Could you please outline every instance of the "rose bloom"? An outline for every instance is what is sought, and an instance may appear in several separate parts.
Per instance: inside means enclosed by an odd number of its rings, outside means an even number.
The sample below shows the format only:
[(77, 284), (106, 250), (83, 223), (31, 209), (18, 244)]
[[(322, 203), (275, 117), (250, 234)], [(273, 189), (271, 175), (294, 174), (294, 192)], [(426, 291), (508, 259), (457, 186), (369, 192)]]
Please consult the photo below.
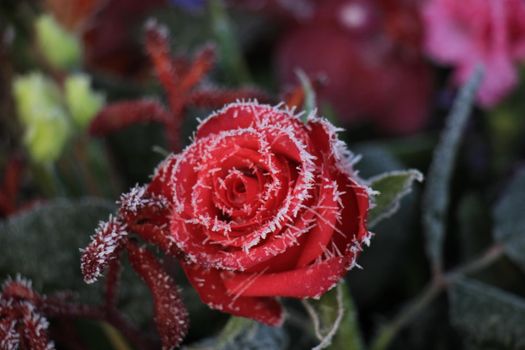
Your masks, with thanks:
[(305, 13), (290, 21), (277, 46), (275, 58), (279, 79), (286, 85), (296, 81), (296, 69), (302, 69), (310, 76), (320, 75), (326, 77), (326, 84), (319, 92), (320, 99), (334, 107), (337, 116), (346, 126), (365, 121), (374, 125), (383, 132), (390, 134), (406, 134), (415, 132), (425, 127), (429, 116), (428, 109), (432, 92), (432, 68), (424, 59), (421, 47), (422, 27), (419, 15), (419, 0), (380, 0), (376, 1), (354, 0), (320, 0), (310, 2), (310, 7), (304, 6)]
[(478, 93), (478, 100), (483, 107), (492, 107), (508, 94), (517, 84), (518, 76), (515, 66), (516, 62), (525, 59), (525, 0), (430, 0), (424, 10), (424, 15), (427, 31), (426, 40), (426, 52), (438, 62), (455, 66), (454, 78), (457, 84), (464, 84), (479, 63), (484, 66), (484, 80)]
[(232, 314), (251, 318), (270, 325), (279, 325), (283, 319), (283, 310), (276, 297), (315, 298), (332, 289), (353, 265), (364, 243), (368, 244), (370, 235), (365, 225), (369, 203), (368, 187), (360, 184), (352, 167), (353, 158), (343, 142), (338, 140), (335, 127), (326, 120), (311, 115), (305, 123), (289, 109), (246, 102), (240, 102), (228, 105), (205, 120), (198, 128), (193, 142), (182, 153), (170, 156), (159, 166), (148, 188), (149, 193), (166, 197), (170, 205), (169, 230), (170, 238), (180, 251), (180, 262), (189, 280), (204, 302), (213, 308)]

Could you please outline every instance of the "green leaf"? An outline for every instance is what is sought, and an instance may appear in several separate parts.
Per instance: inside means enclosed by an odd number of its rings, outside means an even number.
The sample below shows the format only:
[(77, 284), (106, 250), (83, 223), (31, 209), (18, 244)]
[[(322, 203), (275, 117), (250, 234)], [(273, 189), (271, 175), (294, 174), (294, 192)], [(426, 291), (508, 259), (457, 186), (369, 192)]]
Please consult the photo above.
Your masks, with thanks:
[(514, 177), (493, 210), (493, 216), (495, 228), (493, 232), (495, 240), (503, 244), (508, 257), (525, 271), (525, 217), (524, 213), (525, 203), (525, 167), (514, 176)]
[(525, 349), (525, 300), (497, 288), (472, 280), (463, 279), (453, 284), (449, 290), (450, 306), (450, 314), (452, 325), (466, 335), (469, 341), (485, 348), (518, 349)]
[[(84, 248), (89, 242), (99, 220), (105, 220), (109, 214), (114, 211), (114, 205), (109, 201), (93, 198), (85, 198), (78, 200), (57, 199), (47, 202), (15, 216), (0, 224), (0, 246), (2, 250), (0, 257), (0, 281), (17, 273), (31, 279), (36, 290), (43, 293), (50, 293), (67, 290), (74, 291), (83, 303), (99, 303), (102, 299), (103, 281), (92, 285), (85, 284), (80, 271), (80, 248)], [(150, 310), (151, 297), (146, 287), (128, 266), (124, 266), (120, 294), (121, 308), (129, 313), (131, 317), (140, 322), (145, 322), (152, 316), (144, 310)]]
[(351, 296), (345, 283), (341, 282), (333, 289), (325, 294), (318, 300), (304, 300), (303, 302), (313, 322), (315, 333), (320, 342), (314, 349), (318, 350), (322, 349), (341, 350), (359, 350), (364, 348), (357, 318), (357, 313)]
[(24, 142), (32, 159), (37, 163), (44, 164), (48, 164), (56, 160), (60, 155), (71, 133), (71, 129), (67, 113), (62, 103), (62, 98), (60, 90), (56, 83), (46, 76), (38, 72), (34, 72), (25, 75), (16, 77), (13, 81), (13, 86), (12, 86), (18, 117), (24, 127)]
[(42, 53), (49, 63), (54, 67), (63, 70), (71, 69), (80, 65), (82, 57), (82, 47), (80, 39), (60, 26), (60, 25), (51, 15), (42, 15), (35, 21), (35, 27), (37, 42)]
[(0, 246), (4, 248), (0, 258), (0, 270), (4, 273), (19, 273), (33, 280), (36, 289), (46, 291), (51, 290), (68, 289), (79, 290), (86, 286), (83, 282), (80, 272), (80, 255), (79, 248), (84, 247), (89, 241), (89, 237), (93, 233), (98, 221), (107, 217), (114, 207), (110, 202), (97, 199), (86, 199), (79, 201), (72, 201), (61, 199), (45, 203), (11, 218), (0, 226)]
[(271, 327), (266, 326), (249, 319), (232, 316), (218, 336), (206, 339), (196, 344), (191, 345), (184, 348), (186, 350), (234, 350), (238, 349), (249, 350), (260, 350), (273, 349), (278, 350), (287, 348), (288, 340), (283, 328)]
[(212, 28), (218, 43), (221, 55), (221, 59), (227, 71), (235, 78), (238, 83), (245, 83), (250, 81), (249, 73), (236, 37), (229, 17), (226, 11), (224, 4), (222, 0), (211, 0), (209, 3), (209, 8)]
[(462, 135), (464, 130), (474, 102), (475, 94), (482, 80), (482, 69), (477, 69), (470, 79), (462, 88), (446, 121), (445, 128), (442, 133), (439, 143), (436, 147), (427, 177), (427, 185), (423, 197), (423, 224), (426, 241), (426, 250), (434, 270), (441, 270), (442, 264), (442, 254), (445, 229), (446, 215), (449, 203), (449, 188), (455, 161)]
[(83, 129), (87, 127), (91, 121), (104, 105), (105, 101), (105, 96), (99, 93), (96, 93), (91, 87), (91, 79), (89, 75), (85, 74), (74, 74), (67, 77), (64, 83), (65, 96), (65, 100), (71, 116), (76, 125)]
[(369, 227), (372, 227), (382, 220), (391, 216), (399, 209), (400, 201), (404, 196), (411, 192), (414, 181), (423, 182), (423, 175), (417, 170), (411, 169), (409, 170), (387, 172), (376, 176), (369, 179), (369, 186), (378, 193), (374, 197), (374, 202), (375, 206), (369, 211), (368, 222)]
[(460, 252), (463, 261), (469, 261), (475, 259), (481, 254), (491, 245), (493, 241), (491, 237), (492, 231), (492, 225), (490, 209), (480, 194), (472, 191), (467, 193), (458, 200), (456, 214)]

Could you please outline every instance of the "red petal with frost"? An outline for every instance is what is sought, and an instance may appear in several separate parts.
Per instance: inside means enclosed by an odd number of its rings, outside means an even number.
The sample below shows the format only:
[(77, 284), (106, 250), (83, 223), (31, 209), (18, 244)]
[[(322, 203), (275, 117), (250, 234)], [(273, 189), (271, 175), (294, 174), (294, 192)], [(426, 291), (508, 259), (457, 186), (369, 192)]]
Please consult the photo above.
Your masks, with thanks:
[(219, 271), (211, 269), (205, 269), (200, 266), (182, 261), (180, 262), (190, 282), (198, 293), (202, 301), (212, 308), (238, 316), (250, 318), (271, 326), (278, 326), (282, 324), (284, 316), (281, 304), (273, 298), (245, 297), (236, 297), (235, 294), (229, 293), (226, 289), (221, 278)]

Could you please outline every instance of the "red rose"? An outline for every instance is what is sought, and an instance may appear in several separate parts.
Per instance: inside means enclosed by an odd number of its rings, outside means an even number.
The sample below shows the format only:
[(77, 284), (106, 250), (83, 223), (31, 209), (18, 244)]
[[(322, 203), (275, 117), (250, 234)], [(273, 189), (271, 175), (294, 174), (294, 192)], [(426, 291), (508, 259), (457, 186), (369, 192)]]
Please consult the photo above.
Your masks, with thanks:
[(187, 277), (205, 303), (211, 307), (232, 314), (251, 318), (270, 325), (278, 325), (283, 319), (282, 307), (275, 297), (307, 298), (320, 296), (334, 286), (353, 265), (363, 243), (367, 243), (370, 236), (365, 225), (369, 200), (367, 188), (357, 182), (352, 167), (352, 158), (346, 147), (337, 137), (335, 127), (324, 119), (309, 117), (307, 123), (303, 123), (293, 111), (254, 103), (237, 103), (228, 105), (204, 121), (197, 130), (194, 142), (181, 153), (168, 158), (158, 168), (147, 190), (150, 194), (161, 195), (168, 199), (170, 209), (169, 220), (170, 239), (180, 251), (180, 260)]

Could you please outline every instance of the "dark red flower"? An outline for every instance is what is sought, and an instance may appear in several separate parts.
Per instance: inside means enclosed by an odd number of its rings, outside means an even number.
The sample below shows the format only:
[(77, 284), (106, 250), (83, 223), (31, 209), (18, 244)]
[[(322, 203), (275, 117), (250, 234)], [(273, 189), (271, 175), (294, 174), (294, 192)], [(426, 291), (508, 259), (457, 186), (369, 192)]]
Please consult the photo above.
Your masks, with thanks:
[(310, 2), (311, 11), (302, 17), (298, 17), (293, 25), (289, 26), (278, 45), (276, 54), (277, 72), (282, 82), (288, 84), (296, 79), (296, 69), (302, 69), (312, 77), (321, 74), (326, 77), (326, 85), (319, 93), (321, 100), (329, 102), (335, 109), (340, 120), (347, 124), (363, 121), (370, 121), (384, 131), (396, 134), (414, 132), (424, 127), (428, 116), (428, 108), (432, 88), (431, 67), (424, 61), (421, 49), (422, 26), (418, 13), (418, 2), (411, 0), (398, 1), (382, 0), (373, 2), (358, 0), (327, 0)]

